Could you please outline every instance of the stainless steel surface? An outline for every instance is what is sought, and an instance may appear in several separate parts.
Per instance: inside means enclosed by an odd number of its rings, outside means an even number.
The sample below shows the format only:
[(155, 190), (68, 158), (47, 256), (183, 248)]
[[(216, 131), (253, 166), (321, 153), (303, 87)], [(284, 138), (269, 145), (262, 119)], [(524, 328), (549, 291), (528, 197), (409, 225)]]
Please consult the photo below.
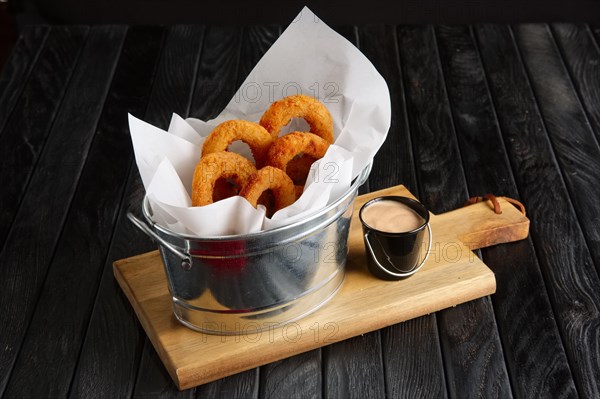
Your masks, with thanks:
[[(148, 226), (144, 222), (139, 219), (131, 212), (127, 212), (127, 216), (130, 221), (137, 227), (152, 238), (156, 242), (157, 242), (173, 253), (175, 255), (181, 258), (181, 262), (183, 268), (189, 269), (192, 263), (190, 255), (185, 253), (174, 246), (162, 238), (157, 234)], [(144, 201), (144, 208), (146, 209), (147, 205), (147, 201)]]
[[(204, 238), (178, 234), (154, 223), (148, 200), (144, 200), (142, 209), (149, 227), (135, 217), (131, 218), (138, 227), (158, 241), (168, 280), (175, 315), (180, 322), (189, 327), (203, 332), (221, 334), (243, 334), (270, 329), (282, 323), (291, 322), (315, 311), (332, 297), (342, 284), (348, 248), (348, 237), (354, 202), (359, 187), (368, 177), (372, 165), (368, 165), (343, 196), (332, 204), (304, 220), (274, 229), (252, 234)], [(191, 259), (191, 266), (186, 270), (182, 265), (182, 260)]]

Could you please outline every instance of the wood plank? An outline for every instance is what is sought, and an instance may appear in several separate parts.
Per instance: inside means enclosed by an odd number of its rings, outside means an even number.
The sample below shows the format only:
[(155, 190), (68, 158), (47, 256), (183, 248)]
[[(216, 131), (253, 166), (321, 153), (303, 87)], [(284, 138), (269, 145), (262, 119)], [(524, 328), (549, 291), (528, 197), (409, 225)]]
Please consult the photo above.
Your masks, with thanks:
[[(442, 361), (438, 358), (440, 354), (437, 321), (435, 315), (429, 315), (416, 318), (386, 329), (382, 330), (383, 348), (383, 361), (385, 366), (386, 388), (387, 397), (398, 398), (437, 398), (446, 397), (447, 393)], [(435, 364), (430, 364), (425, 360), (433, 360)], [(440, 385), (432, 385), (436, 381), (441, 381)]]
[[(119, 175), (121, 150), (101, 134), (94, 137), (96, 123), (100, 118), (103, 104), (109, 89), (125, 33), (123, 28), (93, 28), (90, 32), (87, 42), (63, 104), (77, 103), (79, 107), (70, 114), (60, 109), (66, 119), (72, 119), (79, 113), (90, 115), (90, 126), (84, 131), (75, 131), (74, 135), (86, 141), (76, 142), (74, 147), (82, 156), (78, 164), (86, 163), (62, 232), (46, 276), (41, 293), (15, 364), (6, 392), (8, 396), (20, 394), (35, 396), (44, 394), (63, 395), (67, 393), (78, 354), (82, 331), (85, 327), (98, 277), (97, 270), (101, 268), (103, 253), (108, 245), (112, 231), (112, 222), (116, 213), (112, 202), (120, 197), (123, 184), (111, 181), (111, 177)], [(60, 158), (64, 148), (49, 147), (47, 157)], [(62, 358), (62, 368), (51, 367), (58, 357)], [(99, 53), (106, 54), (100, 63), (95, 57)], [(91, 231), (97, 232), (95, 240), (90, 242)], [(76, 184), (78, 176), (73, 174), (71, 184)], [(54, 131), (55, 135), (64, 135), (64, 131)], [(89, 155), (87, 149), (94, 138)], [(53, 387), (49, 392), (46, 382)], [(73, 162), (69, 167), (80, 166)], [(111, 159), (117, 153), (117, 161)], [(74, 247), (83, 249), (74, 252)], [(54, 321), (49, 327), (48, 320)], [(49, 166), (40, 164), (40, 168)], [(63, 310), (72, 309), (71, 313)]]
[(135, 384), (135, 389), (133, 394), (133, 398), (176, 398), (183, 399), (187, 398), (192, 399), (196, 397), (196, 391), (194, 388), (181, 391), (174, 388), (174, 384), (156, 352), (147, 338), (144, 341), (142, 356), (140, 362), (138, 374)]
[[(202, 45), (204, 28), (200, 26), (179, 26), (169, 29), (162, 51), (160, 63), (157, 70), (150, 101), (146, 110), (147, 119), (151, 124), (167, 129), (172, 113), (175, 112), (183, 116), (187, 114), (193, 91), (193, 84)], [(159, 395), (173, 396), (176, 391), (170, 378), (166, 375), (163, 367), (156, 367), (156, 355), (146, 339), (142, 337), (143, 345), (143, 353), (138, 367), (137, 378), (133, 395), (137, 397)], [(138, 214), (144, 190), (135, 166), (129, 177), (129, 184), (133, 188), (122, 206), (122, 211), (133, 208)], [(109, 295), (118, 295), (112, 285), (109, 290), (100, 292), (98, 302), (110, 302)], [(135, 233), (123, 227), (125, 237), (129, 238)], [(196, 393), (192, 390), (181, 395), (183, 397), (191, 397)], [(135, 251), (135, 245), (128, 247), (128, 251)], [(122, 213), (123, 223), (129, 223)], [(138, 239), (134, 243), (143, 242)], [(132, 357), (132, 361), (138, 361)], [(145, 241), (142, 245), (146, 246)]]
[[(439, 194), (425, 202), (431, 209), (442, 209), (449, 206), (457, 206), (466, 199), (466, 186), (461, 160), (461, 154), (456, 141), (453, 116), (450, 112), (446, 85), (450, 85), (453, 90), (456, 86), (449, 69), (448, 48), (454, 44), (444, 28), (438, 31), (440, 47), (438, 50), (434, 31), (422, 30), (416, 38), (422, 47), (407, 54), (411, 59), (412, 67), (406, 77), (410, 83), (410, 98), (418, 104), (418, 110), (421, 121), (436, 112), (437, 124), (417, 125), (412, 129), (414, 143), (418, 142), (417, 161), (422, 169), (445, 171), (436, 175), (426, 174), (419, 180), (422, 192), (431, 192)], [(439, 332), (450, 396), (456, 396), (460, 393), (489, 396), (496, 394), (510, 395), (510, 387), (503, 362), (501, 347), (489, 298), (479, 300), (440, 312), (437, 316)], [(417, 63), (430, 66), (415, 73)], [(442, 73), (438, 51), (444, 64), (446, 81)]]
[[(362, 398), (385, 397), (384, 367), (382, 357), (381, 331), (374, 331), (367, 334), (357, 336), (323, 348), (324, 358), (324, 367), (327, 373), (323, 396), (327, 398)], [(364, 358), (364, 362), (360, 362), (360, 358)]]
[[(155, 81), (144, 119), (156, 126), (167, 129), (174, 112), (185, 118), (189, 111), (204, 40), (205, 27), (201, 26), (191, 26), (179, 25), (169, 29), (162, 51), (161, 58), (156, 74)], [(169, 397), (194, 397), (196, 392), (192, 389), (186, 392), (178, 392), (172, 381), (161, 364), (150, 342), (145, 337), (133, 395), (135, 397), (150, 397), (154, 396)], [(127, 209), (133, 209), (137, 215), (141, 206), (141, 199), (136, 195), (122, 205)], [(137, 171), (131, 171), (130, 180), (139, 179)], [(144, 191), (141, 182), (137, 181), (132, 184)], [(136, 203), (130, 200), (136, 198)], [(138, 169), (134, 163), (133, 168)]]
[(223, 110), (237, 89), (237, 71), (240, 60), (243, 30), (212, 26), (207, 29), (200, 69), (198, 72), (196, 84), (189, 116), (205, 120), (213, 119)]
[(544, 25), (520, 25), (515, 28), (516, 40), (521, 48), (525, 64), (528, 70), (532, 85), (538, 99), (538, 104), (559, 165), (560, 167), (581, 227), (586, 238), (587, 245), (597, 266), (600, 271), (600, 234), (594, 221), (600, 219), (600, 211), (594, 198), (600, 196), (600, 186), (588, 183), (600, 181), (600, 147), (587, 118), (548, 26)]
[[(31, 75), (6, 123), (2, 137), (2, 146), (0, 146), (0, 183), (3, 193), (0, 197), (0, 243), (4, 243), (28, 185), (34, 168), (51, 130), (64, 94), (87, 34), (87, 28), (76, 28), (54, 27), (49, 34), (47, 41)], [(0, 376), (4, 370), (0, 365)]]
[[(577, 100), (584, 111), (582, 118), (584, 129), (592, 129), (596, 139), (596, 148), (586, 151), (587, 158), (577, 160), (584, 163), (592, 159), (596, 161), (595, 166), (599, 166), (600, 148), (597, 143), (600, 139), (600, 79), (600, 49), (587, 25), (581, 24), (554, 24), (552, 30), (563, 55), (563, 60), (569, 72), (570, 83), (574, 86), (575, 92), (573, 98)], [(580, 179), (569, 177), (571, 173), (567, 172), (567, 182), (571, 182), (572, 190), (578, 190), (576, 195), (572, 195), (572, 202), (579, 217), (581, 226), (586, 237), (588, 245), (597, 269), (600, 273), (600, 228), (592, 221), (600, 216), (600, 210), (597, 205), (597, 201), (582, 194), (591, 189), (591, 196), (600, 194), (600, 187), (590, 187), (588, 178), (600, 178), (600, 171), (595, 170), (595, 174), (591, 176), (584, 176)], [(587, 135), (585, 142), (593, 148), (594, 138)], [(581, 141), (580, 137), (572, 137), (570, 140)], [(563, 125), (556, 128), (559, 129), (567, 126)], [(584, 187), (583, 180), (588, 182)]]
[[(539, 190), (533, 202), (535, 221), (539, 228), (533, 236), (548, 283), (548, 287), (579, 394), (590, 397), (600, 396), (600, 369), (597, 364), (600, 353), (600, 331), (597, 327), (600, 323), (600, 280), (589, 250), (590, 241), (581, 227), (589, 224), (585, 217), (597, 215), (600, 210), (595, 203), (588, 209), (582, 209), (580, 199), (590, 195), (598, 195), (598, 186), (588, 185), (593, 181), (600, 181), (600, 152), (569, 79), (555, 44), (546, 25), (527, 25), (514, 26), (514, 33), (553, 151), (547, 152), (555, 154), (563, 180), (551, 186), (540, 187), (540, 180), (534, 184)], [(559, 209), (558, 213), (548, 210), (547, 205), (537, 204), (542, 201), (549, 201)], [(544, 187), (553, 187), (552, 193), (546, 191)], [(565, 184), (568, 192), (561, 190)]]
[[(135, 319), (131, 317), (130, 309), (124, 306), (123, 298), (117, 290), (109, 269), (105, 267), (77, 369), (70, 393), (72, 397), (122, 397), (131, 395), (134, 385), (144, 387), (139, 381), (140, 354), (146, 338)], [(203, 28), (179, 26), (170, 30), (163, 45), (164, 30), (141, 31), (132, 40), (133, 47), (141, 45), (135, 41), (148, 41), (146, 53), (136, 55), (143, 66), (137, 66), (143, 73), (143, 86), (147, 90), (152, 86), (152, 93), (140, 91), (140, 85), (133, 85), (129, 90), (139, 90), (139, 94), (131, 93), (128, 97), (137, 98), (139, 103), (130, 110), (141, 115), (147, 113), (151, 122), (165, 128), (173, 111), (183, 115), (187, 112), (192, 91), (192, 83), (202, 39)], [(107, 258), (106, 266), (119, 257), (140, 250), (149, 250), (157, 246), (139, 234), (124, 215), (130, 206), (138, 209), (144, 194), (144, 190), (137, 169), (134, 165), (130, 170), (126, 186), (128, 190), (122, 199), (113, 240)], [(162, 386), (172, 386), (156, 377), (155, 393), (162, 392)], [(136, 68), (129, 68), (123, 71), (122, 80), (126, 80), (136, 73)], [(130, 142), (126, 121), (121, 129), (124, 135), (123, 143)], [(129, 144), (128, 160), (133, 160)], [(121, 112), (119, 120), (127, 117)], [(144, 350), (142, 361), (147, 354)]]
[[(494, 270), (498, 284), (496, 295), (492, 298), (514, 394), (518, 397), (546, 397), (550, 396), (571, 397), (577, 395), (550, 301), (532, 241), (528, 240), (502, 247), (484, 249), (484, 260)], [(499, 160), (495, 163), (498, 176), (495, 180), (485, 181), (481, 176), (471, 177), (490, 167), (486, 163), (474, 165), (470, 162), (466, 172), (470, 187), (479, 193), (490, 192), (502, 193), (517, 199), (521, 191), (523, 201), (531, 213), (536, 204), (519, 189), (515, 181), (522, 179), (518, 171), (523, 168), (533, 171), (531, 178), (539, 179), (541, 171), (548, 169), (542, 165), (552, 164), (546, 135), (531, 137), (523, 132), (543, 131), (543, 126), (509, 27), (496, 25), (482, 25), (475, 28), (479, 50), (497, 115), (496, 123), (502, 132), (487, 128), (482, 135), (474, 129), (468, 131), (468, 141), (477, 146), (489, 145), (498, 148), (504, 147), (512, 162)], [(533, 153), (538, 160), (523, 161), (523, 157), (531, 158)], [(559, 173), (555, 164), (554, 175)]]
[[(70, 395), (77, 397), (118, 397), (129, 396), (132, 391), (144, 335), (135, 319), (129, 313), (110, 274), (104, 268), (91, 317), (88, 325), (74, 378), (71, 386)], [(128, 131), (125, 108), (134, 113), (143, 113), (147, 102), (163, 41), (164, 29), (135, 28), (130, 31), (122, 53), (120, 63), (109, 99), (109, 103), (114, 103), (115, 114), (104, 118), (102, 126), (106, 131), (115, 130), (124, 136)], [(148, 250), (156, 247), (143, 237), (137, 237), (133, 228), (128, 230), (129, 224), (125, 216), (121, 205), (113, 240), (106, 261), (110, 264), (112, 260), (137, 249)], [(137, 174), (137, 169), (133, 169), (126, 184), (127, 192), (124, 198), (130, 201), (136, 197), (139, 203), (143, 194), (143, 188), (138, 174), (137, 180), (130, 177)], [(130, 166), (132, 154), (131, 148), (127, 155)], [(130, 139), (126, 136), (121, 139), (126, 144)]]
[[(440, 56), (445, 75), (446, 86), (453, 114), (453, 120), (460, 147), (461, 160), (472, 179), (468, 181), (470, 188), (472, 183), (498, 180), (503, 169), (498, 166), (503, 164), (507, 157), (501, 147), (491, 141), (475, 140), (472, 135), (497, 134), (496, 127), (488, 122), (493, 121), (493, 108), (488, 94), (484, 76), (469, 26), (454, 27), (442, 26), (437, 29)], [(511, 397), (512, 393), (504, 358), (503, 350), (490, 297), (484, 299), (442, 312), (439, 319), (446, 327), (447, 333), (440, 332), (445, 348), (449, 346), (454, 353), (450, 360), (453, 364), (447, 373), (452, 397), (462, 394), (472, 397), (478, 396)], [(481, 173), (475, 165), (486, 164)], [(479, 193), (471, 191), (471, 195)], [(465, 319), (472, 322), (465, 323)]]
[[(381, 397), (385, 395), (385, 382), (383, 376), (383, 367), (381, 359), (381, 334), (378, 330), (371, 333), (356, 337), (330, 345), (322, 349), (323, 373), (322, 393), (324, 397), (372, 397), (377, 396)], [(338, 27), (338, 32), (364, 52), (368, 51), (363, 40), (363, 33), (354, 26), (347, 27)], [(366, 193), (370, 191), (370, 177), (360, 189), (360, 193)], [(363, 378), (355, 378), (360, 374)]]
[[(406, 397), (428, 395), (439, 396), (442, 386), (436, 385), (436, 380), (444, 374), (439, 353), (439, 341), (435, 315), (428, 315), (420, 318), (411, 320), (381, 330), (381, 353), (384, 369), (386, 395), (393, 397)], [(406, 109), (406, 102), (402, 69), (399, 58), (398, 41), (395, 29), (389, 27), (371, 26), (361, 29), (362, 49), (385, 79), (390, 89), (392, 109), (392, 122), (387, 141), (377, 154), (375, 161), (381, 159), (380, 165), (395, 165), (386, 176), (371, 172), (369, 180), (374, 190), (400, 183), (406, 184), (417, 191), (418, 185), (416, 179), (412, 144)], [(410, 345), (398, 344), (408, 340)], [(397, 341), (398, 337), (403, 337), (403, 341)]]
[(374, 158), (373, 167), (369, 180), (374, 191), (402, 183), (412, 192), (418, 192), (411, 138), (406, 111), (406, 102), (399, 56), (397, 35), (393, 27), (381, 25), (371, 25), (360, 29), (360, 36), (361, 50), (373, 64), (386, 81), (390, 92), (392, 111), (391, 125), (386, 140)]
[[(144, 342), (146, 336), (126, 299), (122, 294), (110, 270), (110, 266), (105, 266), (100, 283), (95, 303), (81, 349), (78, 363), (69, 394), (70, 398), (103, 398), (130, 397), (134, 389)], [(134, 227), (125, 215), (126, 206), (122, 204), (110, 250), (105, 265), (110, 265), (114, 260), (130, 255), (132, 251), (149, 251), (155, 249), (156, 245)], [(138, 175), (134, 178), (130, 177), (126, 185), (127, 189), (125, 200), (133, 202), (142, 200), (145, 192), (136, 168), (131, 170)]]
[(556, 41), (559, 47), (573, 83), (591, 126), (596, 134), (596, 138), (600, 138), (600, 111), (597, 106), (600, 101), (600, 93), (598, 88), (600, 84), (600, 64), (599, 60), (600, 54), (600, 49), (592, 31), (587, 24), (556, 23), (551, 25), (551, 30)]
[(316, 398), (321, 397), (322, 373), (322, 364), (321, 360), (322, 352), (319, 348), (288, 358), (276, 361), (260, 368), (260, 380), (258, 397), (263, 398)]
[[(588, 384), (589, 377), (573, 366), (593, 362), (594, 355), (587, 352), (586, 343), (597, 339), (588, 335), (597, 329), (589, 326), (596, 322), (587, 315), (582, 318), (578, 316), (579, 310), (573, 307), (573, 303), (596, 307), (599, 301), (588, 294), (594, 284), (589, 282), (591, 259), (573, 209), (547, 133), (526, 71), (521, 63), (520, 52), (515, 43), (512, 31), (507, 27), (486, 27), (485, 32), (480, 27), (478, 37), (488, 36), (492, 38), (486, 46), (481, 46), (482, 56), (488, 73), (498, 119), (512, 166), (518, 189), (532, 219), (532, 236), (545, 282), (536, 286), (534, 293), (545, 286), (549, 294), (571, 371), (575, 379), (578, 394), (584, 392), (576, 379), (581, 378)], [(537, 383), (530, 386), (528, 381), (523, 380), (520, 388), (530, 396), (537, 396), (535, 392), (551, 392), (552, 397), (564, 391), (568, 397), (574, 390), (569, 381), (570, 375), (562, 366), (560, 351), (554, 359), (557, 363), (556, 373), (550, 369), (555, 365), (549, 362), (544, 370), (536, 363), (530, 365), (539, 371), (524, 371), (536, 378)], [(552, 320), (546, 320), (546, 333), (538, 332), (540, 339), (552, 340)], [(515, 343), (519, 345), (521, 331), (515, 325)], [(524, 358), (518, 357), (512, 367), (523, 367)], [(554, 380), (539, 380), (547, 373), (555, 374)], [(519, 348), (521, 352), (529, 356), (528, 348)], [(546, 351), (546, 347), (540, 346), (535, 351)], [(543, 329), (544, 321), (540, 320), (539, 329)], [(508, 54), (501, 57), (496, 54)]]
[(11, 54), (0, 75), (0, 136), (4, 130), (4, 127), (21, 93), (27, 82), (47, 38), (50, 28), (47, 26), (32, 25), (24, 28), (17, 41)]
[(600, 24), (599, 26), (596, 22), (595, 24), (590, 25), (590, 30), (595, 39), (597, 44), (600, 46)]
[[(157, 251), (116, 262), (114, 266), (115, 277), (133, 306), (141, 322), (173, 379), (183, 389), (254, 367), (258, 364), (276, 361), (329, 343), (336, 342), (386, 326), (464, 302), (493, 292), (495, 288), (493, 274), (452, 232), (462, 221), (470, 219), (477, 232), (468, 234), (493, 235), (501, 226), (513, 226), (517, 229), (530, 222), (518, 211), (500, 199), (505, 211), (500, 215), (494, 214), (489, 205), (482, 203), (431, 218), (434, 243), (441, 245), (453, 245), (453, 255), (441, 256), (441, 252), (434, 252), (421, 271), (409, 279), (393, 282), (376, 279), (366, 272), (361, 229), (356, 211), (350, 231), (346, 280), (339, 293), (318, 311), (292, 324), (298, 333), (291, 342), (287, 332), (290, 326), (250, 336), (225, 336), (202, 334), (185, 327), (176, 321), (172, 313), (171, 300), (167, 287), (165, 271)], [(359, 197), (355, 203), (355, 209), (377, 195), (411, 195), (404, 187), (400, 186)]]
[[(566, 397), (576, 395), (569, 368), (548, 295), (543, 287), (544, 283), (532, 243), (530, 239), (508, 246), (492, 248), (483, 250), (483, 260), (494, 270), (498, 284), (497, 292), (492, 298), (513, 393), (518, 397), (537, 397), (552, 396), (559, 392)], [(495, 113), (494, 101), (502, 108), (509, 100), (517, 115), (535, 104), (521, 100), (527, 89), (515, 82), (508, 82), (510, 76), (523, 71), (509, 36), (502, 35), (509, 29), (495, 25), (478, 26), (475, 30), (485, 69), (488, 75), (486, 79), (480, 65), (468, 89), (471, 95), (453, 99), (453, 105), (461, 110), (456, 118), (457, 128), (468, 184), (473, 193), (481, 194), (491, 192), (517, 198), (519, 194)], [(473, 58), (480, 58), (477, 45), (459, 49)], [(493, 94), (501, 97), (492, 99), (488, 87), (489, 80)], [(486, 153), (485, 161), (474, 153)], [(518, 123), (513, 113), (510, 118), (512, 124)], [(520, 126), (518, 132), (525, 128)]]
[[(8, 396), (67, 396), (92, 308), (123, 191), (131, 158), (131, 147), (127, 140), (126, 116), (116, 117), (120, 109), (135, 109), (135, 102), (129, 100), (137, 95), (143, 98), (143, 92), (127, 91), (123, 86), (147, 89), (147, 80), (151, 75), (139, 72), (145, 52), (152, 52), (151, 45), (118, 60), (127, 30), (123, 28), (100, 27), (92, 28), (80, 63), (82, 67), (77, 69), (73, 83), (83, 82), (76, 88), (77, 98), (68, 98), (69, 103), (89, 104), (97, 108), (98, 129), (90, 129), (89, 140), (93, 140), (59, 240), (51, 262), (37, 306), (33, 315), (6, 391)], [(123, 68), (136, 69), (137, 79), (123, 79)], [(52, 367), (57, 358), (61, 358), (61, 368)], [(104, 53), (103, 63), (97, 60), (97, 53)], [(124, 52), (132, 52), (130, 39)], [(82, 96), (83, 86), (89, 99)], [(128, 100), (114, 102), (115, 97)], [(52, 157), (59, 158), (59, 153), (53, 153)], [(74, 131), (74, 135), (81, 135), (80, 131)], [(78, 181), (74, 176), (72, 185)], [(100, 118), (103, 103), (104, 109)]]
[(233, 398), (254, 398), (258, 397), (260, 382), (259, 368), (255, 368), (239, 373), (202, 385), (197, 388), (197, 398), (222, 398), (226, 399)]
[[(3, 217), (16, 211), (18, 200), (27, 183), (17, 179), (28, 179), (45, 139), (40, 135), (51, 135), (45, 149), (37, 163), (38, 167), (33, 174), (30, 186), (16, 215), (18, 222), (9, 230), (11, 218), (1, 224), (2, 234), (8, 236), (1, 252), (3, 266), (0, 270), (0, 280), (6, 284), (0, 292), (0, 304), (3, 310), (3, 322), (0, 326), (0, 339), (3, 343), (0, 353), (0, 393), (4, 391), (42, 285), (50, 259), (54, 251), (85, 154), (93, 133), (100, 108), (87, 101), (70, 108), (88, 113), (75, 122), (65, 111), (55, 120), (53, 131), (61, 134), (50, 134), (48, 125), (53, 120), (59, 102), (44, 96), (52, 94), (58, 95), (63, 92), (87, 33), (85, 29), (58, 29), (48, 40), (48, 44), (32, 77), (20, 100), (18, 112), (13, 113), (0, 150), (2, 154), (10, 150), (11, 154), (2, 159), (1, 176), (4, 185), (0, 203), (9, 207)], [(69, 74), (57, 73), (57, 81), (48, 78), (51, 69), (61, 65)], [(39, 121), (23, 112), (36, 112), (29, 107), (37, 105), (41, 107)], [(80, 87), (70, 86), (69, 92), (72, 97)], [(47, 88), (50, 93), (34, 93), (42, 87)], [(65, 132), (61, 131), (68, 123), (72, 130)], [(30, 130), (20, 131), (27, 126)]]
[[(401, 393), (410, 396), (447, 397), (447, 384), (445, 380), (443, 361), (437, 323), (437, 315), (433, 314), (416, 321), (411, 321), (404, 326), (383, 332), (383, 347), (399, 347), (393, 342), (396, 337), (410, 337), (411, 345), (402, 345), (397, 355), (401, 360), (391, 356), (386, 356), (388, 352), (384, 351), (385, 364), (390, 366), (386, 367), (387, 386), (388, 394)], [(410, 134), (414, 171), (410, 174), (415, 176), (418, 193), (424, 195), (421, 188), (423, 155), (417, 142), (419, 136), (430, 129), (438, 130), (429, 124), (429, 119), (434, 124), (437, 120), (440, 109), (426, 108), (425, 104), (432, 100), (432, 106), (437, 103), (437, 98), (428, 100), (422, 97), (432, 95), (427, 89), (421, 90), (421, 72), (424, 79), (428, 79), (426, 75), (434, 70), (421, 70), (420, 62), (426, 61), (437, 60), (436, 54), (428, 51), (424, 41), (433, 39), (432, 32), (425, 28), (401, 27), (396, 31), (406, 107), (408, 129), (405, 134)], [(415, 378), (415, 370), (419, 370), (428, 380), (423, 381), (419, 377)], [(426, 203), (425, 199), (421, 198), (422, 202)], [(434, 86), (428, 90), (435, 90)], [(417, 58), (413, 59), (413, 53)]]
[[(334, 27), (337, 33), (345, 37), (349, 42), (353, 44), (358, 48), (360, 48), (359, 40), (360, 40), (358, 27), (349, 25), (339, 26)], [(359, 195), (365, 194), (371, 191), (369, 181), (368, 179), (359, 189)]]

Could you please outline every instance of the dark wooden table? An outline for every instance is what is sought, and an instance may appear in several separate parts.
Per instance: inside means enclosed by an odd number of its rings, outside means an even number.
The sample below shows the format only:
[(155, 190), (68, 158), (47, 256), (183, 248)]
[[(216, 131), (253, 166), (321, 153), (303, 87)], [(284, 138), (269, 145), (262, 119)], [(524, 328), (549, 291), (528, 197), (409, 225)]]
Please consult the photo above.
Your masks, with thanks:
[(177, 391), (112, 275), (112, 261), (155, 249), (154, 245), (125, 218), (127, 208), (139, 205), (143, 190), (133, 158), (126, 116), (127, 111), (165, 129), (172, 113), (206, 119), (219, 113), (252, 67), (282, 31), (278, 26), (239, 28), (190, 26), (160, 27), (30, 27), (23, 32), (0, 79), (0, 394), (6, 397), (355, 397), (583, 397), (600, 398), (600, 28), (584, 24), (391, 27), (387, 26), (343, 27), (338, 30), (364, 52), (387, 80), (392, 95), (393, 121), (387, 141), (377, 156), (365, 192), (403, 183), (437, 214), (461, 206), (469, 196), (491, 192), (518, 198), (525, 203), (532, 222), (530, 239), (484, 250), (480, 254), (497, 276), (497, 294), (181, 392)]

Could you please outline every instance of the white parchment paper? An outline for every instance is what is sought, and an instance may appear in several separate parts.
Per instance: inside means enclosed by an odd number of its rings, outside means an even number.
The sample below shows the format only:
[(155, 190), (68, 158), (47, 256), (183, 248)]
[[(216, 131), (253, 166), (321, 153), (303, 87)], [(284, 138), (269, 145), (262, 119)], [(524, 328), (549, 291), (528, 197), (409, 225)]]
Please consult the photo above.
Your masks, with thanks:
[[(352, 180), (367, 166), (383, 143), (389, 130), (391, 117), (390, 95), (386, 82), (369, 61), (355, 46), (330, 28), (307, 8), (304, 8), (257, 64), (221, 114), (213, 120), (203, 121), (192, 118), (184, 119), (174, 114), (168, 130), (164, 131), (129, 114), (129, 124), (137, 165), (152, 208), (154, 221), (176, 232), (201, 236), (217, 236), (255, 232), (280, 226), (306, 217), (334, 201), (349, 188)], [(266, 218), (264, 207), (255, 209), (242, 197), (236, 196), (202, 207), (192, 207), (190, 198), (192, 177), (206, 136), (221, 122), (232, 119), (241, 119), (257, 122), (272, 102), (293, 94), (303, 94), (315, 97), (326, 105), (333, 117), (335, 141), (324, 157), (313, 164), (302, 196), (292, 205), (275, 213), (272, 218)], [(280, 134), (295, 130), (308, 131), (306, 121), (294, 120)], [(251, 158), (244, 145), (229, 148)]]

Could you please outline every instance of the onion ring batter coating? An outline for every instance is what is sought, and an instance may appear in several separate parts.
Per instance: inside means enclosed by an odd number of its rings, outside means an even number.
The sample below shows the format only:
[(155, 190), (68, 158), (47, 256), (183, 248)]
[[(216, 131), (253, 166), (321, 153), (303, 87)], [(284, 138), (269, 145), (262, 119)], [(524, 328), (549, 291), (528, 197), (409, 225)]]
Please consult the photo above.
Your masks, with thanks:
[(334, 143), (333, 128), (333, 120), (327, 108), (319, 101), (309, 96), (303, 95), (294, 95), (282, 99), (271, 104), (271, 105), (263, 115), (259, 123), (272, 135), (273, 140), (277, 139), (282, 128), (290, 122), (292, 118), (304, 118), (310, 126), (310, 131), (330, 143)]
[(244, 187), (252, 174), (256, 173), (256, 169), (253, 163), (246, 158), (238, 154), (229, 152), (215, 152), (207, 155), (201, 158), (196, 167), (193, 178), (192, 185), (192, 206), (203, 206), (213, 203), (213, 197), (215, 188), (215, 184), (218, 179), (227, 179), (233, 182), (240, 188)]
[(292, 180), (295, 185), (299, 185), (304, 186), (306, 182), (308, 176), (310, 172), (310, 168), (312, 164), (316, 161), (316, 158), (305, 154), (299, 156), (295, 156), (292, 160), (289, 161), (285, 171)]
[(229, 120), (218, 125), (205, 140), (202, 150), (202, 157), (211, 153), (226, 151), (229, 145), (235, 141), (240, 140), (249, 145), (258, 168), (262, 166), (269, 148), (273, 141), (271, 136), (264, 127), (258, 124), (243, 120)]
[(303, 193), (304, 189), (304, 186), (298, 185), (296, 185), (295, 188), (295, 192), (296, 200), (298, 200)]
[(267, 165), (275, 167), (280, 169), (286, 172), (288, 164), (298, 155), (303, 153), (302, 157), (310, 156), (316, 159), (322, 158), (325, 154), (330, 144), (322, 138), (311, 133), (299, 132), (293, 132), (279, 138), (274, 142), (269, 150), (267, 160)]
[(265, 166), (249, 178), (247, 183), (239, 194), (248, 200), (252, 206), (256, 208), (260, 197), (265, 191), (269, 190), (273, 193), (274, 201), (273, 209), (267, 209), (267, 215), (270, 216), (277, 211), (290, 205), (296, 200), (296, 190), (292, 181), (284, 171), (270, 166)]

